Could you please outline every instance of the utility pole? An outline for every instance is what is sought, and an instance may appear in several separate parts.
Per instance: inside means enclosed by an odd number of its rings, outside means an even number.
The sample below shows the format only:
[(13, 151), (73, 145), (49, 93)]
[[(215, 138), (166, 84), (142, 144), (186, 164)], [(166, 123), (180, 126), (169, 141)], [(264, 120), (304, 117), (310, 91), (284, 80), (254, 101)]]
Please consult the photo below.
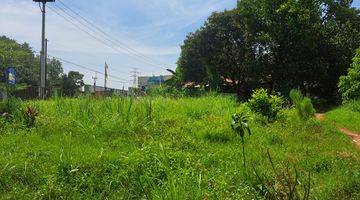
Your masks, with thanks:
[(133, 87), (136, 88), (138, 87), (138, 75), (141, 73), (138, 72), (138, 68), (133, 68), (133, 70), (129, 73), (133, 74), (131, 76), (133, 79)]
[(46, 7), (46, 3), (49, 2), (55, 2), (55, 0), (33, 0), (34, 2), (38, 2), (39, 4), (42, 3), (42, 8), (40, 7), (42, 14), (42, 34), (41, 49), (40, 56), (41, 62), (40, 79), (39, 98), (43, 99), (45, 97), (46, 79), (46, 67), (45, 46), (45, 23)]
[(106, 62), (105, 61), (105, 66), (104, 81), (104, 86), (106, 92), (107, 90), (107, 86), (108, 72), (108, 66)]
[(96, 82), (98, 78), (97, 76), (97, 72), (94, 77), (91, 78), (94, 80), (94, 86), (93, 84), (94, 88), (94, 95), (96, 92)]

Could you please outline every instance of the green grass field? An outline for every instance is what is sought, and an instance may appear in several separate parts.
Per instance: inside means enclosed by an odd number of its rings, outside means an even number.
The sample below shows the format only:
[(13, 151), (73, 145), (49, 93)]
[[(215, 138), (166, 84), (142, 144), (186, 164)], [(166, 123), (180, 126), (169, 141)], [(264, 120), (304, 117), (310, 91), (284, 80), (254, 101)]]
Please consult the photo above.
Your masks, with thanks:
[(350, 102), (333, 110), (328, 113), (327, 112), (327, 116), (328, 120), (335, 122), (339, 125), (349, 129), (353, 131), (360, 133), (360, 101), (356, 102)]
[[(233, 133), (230, 124), (232, 114), (244, 108), (231, 97), (209, 96), (208, 97), (172, 99), (166, 98), (141, 98), (137, 99), (125, 98), (93, 99), (89, 98), (71, 99), (56, 99), (48, 101), (24, 102), (37, 106), (39, 113), (35, 127), (30, 129), (25, 127), (17, 120), (11, 123), (1, 120), (0, 125), (0, 199), (230, 199), (264, 199), (266, 195), (254, 173), (267, 175), (269, 183), (273, 185), (275, 190), (280, 190), (281, 174), (286, 168), (295, 166), (299, 175), (299, 193), (306, 184), (309, 171), (311, 179), (311, 188), (310, 199), (360, 199), (360, 151), (350, 142), (348, 138), (336, 130), (331, 123), (321, 123), (314, 120), (303, 122), (298, 120), (293, 109), (284, 110), (280, 119), (274, 123), (265, 125), (258, 116), (251, 114), (252, 119), (250, 124), (253, 134), (245, 137), (247, 168), (246, 174), (242, 162), (241, 138)], [(274, 171), (267, 156), (268, 149), (274, 163)]]

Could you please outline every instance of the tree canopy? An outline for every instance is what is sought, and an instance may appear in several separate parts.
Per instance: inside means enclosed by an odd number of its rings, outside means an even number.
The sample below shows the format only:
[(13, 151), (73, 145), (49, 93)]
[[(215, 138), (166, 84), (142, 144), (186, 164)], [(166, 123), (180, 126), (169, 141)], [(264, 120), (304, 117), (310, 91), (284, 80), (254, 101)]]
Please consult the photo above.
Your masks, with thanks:
[(37, 85), (39, 78), (40, 63), (38, 59), (36, 59), (35, 55), (29, 44), (25, 43), (24, 44), (20, 44), (15, 41), (4, 36), (1, 36), (0, 39), (0, 80), (2, 83), (5, 82), (5, 76), (4, 71), (9, 66), (11, 62), (16, 69), (17, 73), (17, 83), (24, 83), (28, 85)]
[(305, 93), (324, 98), (332, 98), (337, 95), (337, 84), (340, 76), (345, 74), (350, 64), (356, 48), (360, 47), (360, 13), (358, 9), (351, 7), (353, 1), (347, 0), (243, 0), (238, 2), (237, 8), (217, 13), (213, 13), (202, 27), (194, 33), (190, 33), (181, 47), (181, 55), (178, 61), (178, 67), (177, 71), (181, 73), (181, 79), (184, 83), (189, 81), (211, 85), (214, 88), (223, 88), (225, 84), (244, 98), (249, 97), (253, 88), (262, 87), (288, 94), (292, 88), (299, 88)]
[[(5, 84), (5, 69), (10, 66), (10, 62), (16, 70), (16, 83), (32, 87), (36, 87), (39, 85), (40, 61), (39, 55), (35, 54), (31, 47), (26, 43), (21, 44), (16, 41), (5, 36), (0, 36), (0, 82)], [(62, 90), (64, 95), (73, 96), (79, 89), (83, 84), (83, 75), (78, 72), (71, 71), (66, 75), (63, 70), (62, 64), (58, 59), (53, 58), (47, 60), (47, 86), (53, 89), (57, 88)]]
[(68, 74), (64, 74), (62, 75), (61, 88), (62, 86), (61, 90), (65, 96), (73, 96), (79, 92), (81, 87), (85, 86), (84, 85), (83, 79), (84, 75), (83, 75), (78, 72), (74, 71), (70, 71)]

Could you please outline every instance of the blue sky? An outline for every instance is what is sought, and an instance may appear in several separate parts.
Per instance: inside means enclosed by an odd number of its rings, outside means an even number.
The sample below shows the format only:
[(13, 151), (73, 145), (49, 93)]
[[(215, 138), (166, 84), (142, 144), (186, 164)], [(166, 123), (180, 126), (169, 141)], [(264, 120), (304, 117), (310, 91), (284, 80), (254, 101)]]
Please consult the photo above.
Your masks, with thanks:
[[(81, 15), (95, 24), (107, 33), (112, 35), (115, 39), (141, 53), (141, 56), (131, 56), (118, 45), (110, 44), (110, 48), (82, 32), (55, 13), (52, 9), (62, 13), (55, 5), (50, 3), (47, 14), (47, 37), (49, 41), (48, 49), (50, 55), (56, 56), (88, 67), (98, 71), (104, 71), (104, 63), (107, 62), (109, 66), (109, 73), (122, 79), (122, 81), (131, 81), (130, 72), (134, 68), (138, 68), (141, 75), (153, 75), (168, 74), (166, 68), (174, 69), (180, 53), (180, 46), (188, 33), (197, 30), (212, 12), (234, 8), (237, 0), (130, 0), (60, 0)], [(37, 52), (40, 47), (41, 16), (38, 5), (30, 0), (2, 0), (2, 7), (0, 7), (0, 35), (5, 35), (22, 42), (29, 42)], [(93, 83), (91, 78), (96, 73), (63, 63), (65, 71), (78, 70), (84, 74), (86, 83)], [(121, 88), (122, 84), (115, 78), (110, 78), (109, 87)], [(98, 85), (103, 85), (103, 75), (99, 75)], [(59, 1), (54, 4), (62, 7)], [(124, 86), (131, 86), (130, 82)]]
[[(237, 0), (107, 0), (60, 0), (64, 3), (111, 35), (119, 41), (146, 56), (145, 60), (142, 56), (131, 56), (118, 45), (111, 44), (112, 48), (110, 48), (82, 32), (59, 16), (52, 10), (48, 8), (47, 19), (47, 37), (49, 41), (49, 54), (89, 67), (98, 71), (103, 71), (105, 61), (109, 64), (109, 73), (123, 80), (119, 81), (127, 81), (126, 87), (131, 85), (130, 71), (134, 68), (138, 68), (141, 75), (154, 75), (167, 74), (165, 68), (174, 68), (180, 53), (180, 46), (188, 33), (197, 30), (212, 12), (234, 8)], [(37, 4), (29, 0), (2, 0), (2, 5), (0, 9), (0, 35), (5, 35), (22, 42), (28, 42), (38, 52), (40, 45), (41, 15)], [(96, 73), (63, 63), (64, 71), (78, 70), (85, 75), (85, 83), (93, 83), (91, 78)], [(109, 87), (121, 88), (122, 84), (115, 78), (110, 78)], [(354, 0), (354, 6), (360, 7), (360, 0)], [(52, 4), (48, 6), (61, 13), (59, 9)], [(103, 85), (103, 80), (99, 79), (97, 85)], [(59, 2), (54, 5), (61, 6)], [(99, 78), (103, 75), (98, 74)]]

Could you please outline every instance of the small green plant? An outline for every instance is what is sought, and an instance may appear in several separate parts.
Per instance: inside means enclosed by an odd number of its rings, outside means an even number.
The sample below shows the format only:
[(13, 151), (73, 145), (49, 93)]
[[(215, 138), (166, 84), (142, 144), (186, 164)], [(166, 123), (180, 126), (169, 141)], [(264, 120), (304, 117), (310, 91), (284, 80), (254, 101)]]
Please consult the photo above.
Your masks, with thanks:
[(27, 127), (30, 128), (34, 127), (36, 122), (36, 117), (38, 116), (38, 112), (36, 108), (37, 107), (31, 106), (27, 106), (27, 107), (24, 112), (24, 121)]
[(284, 103), (284, 99), (282, 97), (275, 95), (269, 95), (267, 91), (265, 89), (261, 88), (262, 89), (255, 90), (252, 95), (252, 97), (249, 101), (248, 104), (251, 109), (251, 110), (264, 116), (268, 119), (269, 123), (275, 121), (279, 112), (282, 108)]
[(244, 140), (246, 132), (250, 135), (249, 136), (251, 135), (251, 130), (248, 123), (249, 119), (248, 115), (246, 113), (242, 112), (238, 113), (237, 113), (232, 116), (232, 121), (231, 126), (234, 132), (238, 134), (241, 138), (243, 153), (243, 162), (244, 170), (246, 170), (246, 166), (245, 149), (245, 140)]
[(290, 97), (297, 111), (298, 115), (302, 120), (306, 120), (315, 116), (315, 110), (312, 103), (310, 98), (306, 97), (303, 96), (299, 90), (291, 90), (290, 95)]

